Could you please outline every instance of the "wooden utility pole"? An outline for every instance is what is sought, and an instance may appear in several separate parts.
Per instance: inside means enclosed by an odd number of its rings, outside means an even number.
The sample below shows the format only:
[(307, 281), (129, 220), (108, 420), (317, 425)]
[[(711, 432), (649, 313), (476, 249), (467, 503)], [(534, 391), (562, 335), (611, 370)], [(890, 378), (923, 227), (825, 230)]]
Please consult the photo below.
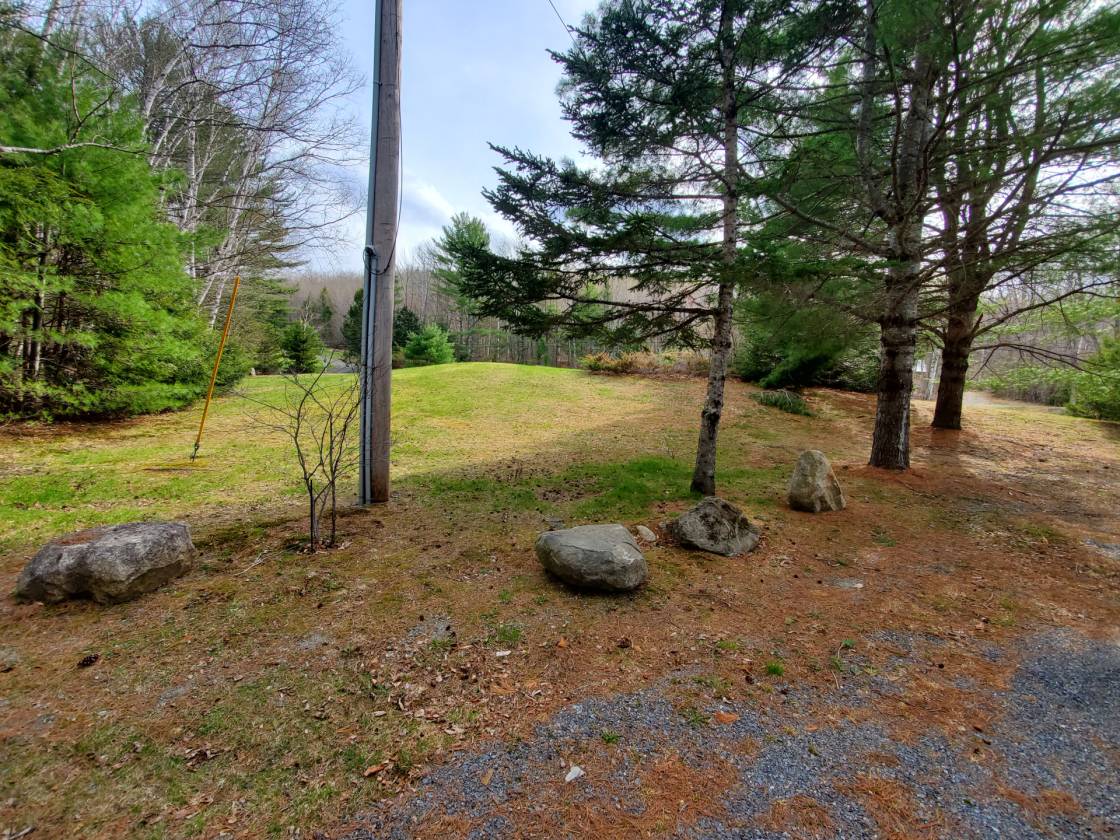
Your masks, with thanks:
[(362, 329), (361, 389), (360, 504), (384, 502), (389, 500), (390, 411), (394, 274), (394, 261), (398, 219), (400, 146), (400, 66), (402, 0), (377, 0), (375, 13), (373, 103), (366, 233)]

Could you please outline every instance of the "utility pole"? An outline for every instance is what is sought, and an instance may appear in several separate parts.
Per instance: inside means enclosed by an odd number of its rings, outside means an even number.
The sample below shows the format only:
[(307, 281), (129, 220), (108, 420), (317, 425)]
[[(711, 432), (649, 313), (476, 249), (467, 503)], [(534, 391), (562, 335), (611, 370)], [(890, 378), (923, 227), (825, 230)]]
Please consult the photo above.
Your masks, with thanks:
[(394, 275), (394, 255), (398, 221), (400, 146), (400, 66), (402, 0), (376, 0), (374, 43), (373, 107), (364, 265), (361, 377), (360, 503), (364, 505), (388, 501), (390, 492), (389, 466), (390, 448), (390, 412)]

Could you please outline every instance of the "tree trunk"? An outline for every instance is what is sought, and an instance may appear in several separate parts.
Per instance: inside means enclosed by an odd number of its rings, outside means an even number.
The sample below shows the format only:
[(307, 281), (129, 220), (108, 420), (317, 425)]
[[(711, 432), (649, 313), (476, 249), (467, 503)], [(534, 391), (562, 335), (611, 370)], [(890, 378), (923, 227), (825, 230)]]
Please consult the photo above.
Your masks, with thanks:
[(942, 355), (942, 372), (932, 426), (936, 428), (959, 430), (961, 426), (964, 392), (972, 344), (974, 340), (981, 290), (987, 287), (989, 278), (972, 271), (964, 271), (958, 276), (950, 276), (949, 308)]
[(933, 421), (931, 425), (935, 428), (959, 430), (961, 426), (963, 403), (972, 337), (969, 331), (955, 336), (951, 321), (941, 356), (941, 376), (938, 388)]
[[(929, 146), (931, 134), (930, 107), (938, 70), (930, 55), (920, 50), (914, 59), (910, 82), (908, 109), (902, 125), (893, 177), (895, 194), (889, 207), (885, 205), (880, 182), (865, 160), (862, 165), (872, 206), (880, 208), (879, 215), (890, 223), (887, 242), (891, 265), (884, 283), (885, 303), (881, 319), (881, 358), (870, 466), (901, 470), (909, 468), (910, 425), (914, 359), (918, 334), (918, 309), (922, 276), (922, 228), (924, 217), (921, 202), (927, 185)], [(873, 47), (867, 59), (869, 67), (876, 52), (875, 12), (872, 2), (868, 0), (868, 44)], [(860, 142), (866, 144), (871, 138), (861, 124)], [(865, 100), (861, 117), (866, 117), (869, 103)]]
[(307, 488), (309, 499), (309, 528), (310, 546), (312, 551), (318, 550), (319, 542), (319, 515), (317, 501), (314, 491), (313, 485), (309, 483)]
[(738, 215), (738, 113), (734, 73), (735, 49), (731, 36), (732, 11), (729, 3), (724, 3), (720, 24), (720, 59), (723, 71), (722, 97), (724, 169), (723, 176), (722, 262), (713, 332), (707, 392), (702, 413), (695, 465), (691, 483), (691, 491), (713, 496), (716, 490), (715, 475), (718, 431), (723, 409), (726, 375), (731, 346), (732, 314), (735, 281), (734, 277)]
[(878, 380), (876, 412), (870, 466), (892, 469), (909, 469), (909, 438), (914, 356), (917, 336), (917, 289), (904, 296), (900, 296), (897, 307), (883, 318), (881, 326), (881, 362)]
[(723, 409), (726, 375), (731, 343), (733, 285), (729, 282), (720, 283), (717, 313), (714, 328), (706, 399), (702, 412), (696, 459), (690, 490), (706, 495), (715, 495), (716, 448), (719, 425)]
[(331, 483), (329, 500), (330, 512), (330, 547), (336, 546), (337, 541), (337, 506), (336, 489), (337, 479), (332, 479)]

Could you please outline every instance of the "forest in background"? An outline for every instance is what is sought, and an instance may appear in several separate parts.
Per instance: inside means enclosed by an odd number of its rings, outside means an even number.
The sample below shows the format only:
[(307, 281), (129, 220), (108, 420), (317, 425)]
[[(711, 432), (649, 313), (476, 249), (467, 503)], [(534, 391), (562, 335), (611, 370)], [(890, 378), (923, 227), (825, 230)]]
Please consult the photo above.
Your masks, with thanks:
[(327, 242), (335, 222), (357, 210), (361, 200), (339, 176), (339, 163), (362, 154), (360, 133), (341, 109), (342, 99), (360, 83), (340, 45), (332, 6), (319, 0), (272, 0), (266, 3), (167, 0), (137, 8), (115, 2), (70, 4), (54, 1), (0, 6), (0, 371), (0, 415), (52, 417), (138, 413), (177, 408), (201, 396), (218, 341), (214, 330), (229, 301), (235, 275), (242, 277), (234, 339), (223, 358), (220, 382), (230, 384), (250, 369), (275, 370), (306, 344), (307, 334), (290, 315), (291, 274), (307, 249)]
[[(461, 214), (397, 271), (397, 342), (401, 364), (456, 358), (625, 370), (646, 366), (702, 373), (718, 336), (720, 368), (768, 387), (832, 386), (875, 391), (890, 379), (894, 404), (908, 393), (939, 398), (941, 423), (957, 426), (965, 378), (999, 393), (1069, 406), (1089, 416), (1119, 418), (1116, 210), (1117, 58), (1115, 12), (1080, 2), (1004, 4), (969, 12), (946, 3), (868, 19), (843, 3), (784, 13), (757, 2), (698, 29), (647, 6), (605, 8), (585, 24), (572, 51), (554, 56), (566, 72), (561, 101), (578, 135), (605, 163), (597, 174), (500, 147), (508, 165), (489, 200), (523, 232), (523, 241), (495, 246), (479, 220)], [(309, 274), (302, 263), (309, 249), (329, 243), (334, 223), (360, 209), (361, 197), (339, 176), (339, 163), (364, 155), (360, 134), (340, 105), (359, 83), (339, 45), (332, 7), (318, 0), (247, 3), (228, 0), (168, 0), (136, 10), (112, 1), (71, 5), (57, 1), (0, 6), (0, 414), (6, 417), (108, 416), (179, 408), (202, 394), (235, 274), (244, 281), (218, 384), (228, 386), (247, 373), (313, 369), (327, 346), (353, 352), (356, 277)], [(625, 39), (649, 40), (649, 62), (630, 67), (639, 81), (608, 108), (598, 89), (601, 67), (630, 62)], [(916, 169), (900, 170), (902, 154), (917, 141), (904, 130), (928, 132)], [(657, 53), (664, 33), (693, 46), (689, 57)], [(756, 139), (739, 138), (732, 161), (720, 138), (749, 124)], [(878, 44), (857, 62), (851, 48), (860, 36)], [(440, 349), (405, 352), (414, 332)], [(898, 119), (920, 107), (928, 115), (917, 129)], [(898, 280), (903, 231), (909, 280)], [(651, 89), (663, 104), (634, 111)], [(883, 331), (903, 315), (904, 336)]]

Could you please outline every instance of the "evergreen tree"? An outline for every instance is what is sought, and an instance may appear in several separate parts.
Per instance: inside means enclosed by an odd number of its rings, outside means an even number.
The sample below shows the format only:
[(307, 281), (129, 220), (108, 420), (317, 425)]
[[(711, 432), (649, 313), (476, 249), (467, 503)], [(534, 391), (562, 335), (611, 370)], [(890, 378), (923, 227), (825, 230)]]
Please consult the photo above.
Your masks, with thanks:
[[(362, 314), (364, 295), (363, 288), (358, 288), (355, 292), (351, 303), (344, 318), (341, 329), (346, 354), (352, 361), (356, 362), (360, 360), (362, 351), (361, 345), (362, 331)], [(394, 343), (397, 335), (394, 331)]]
[(510, 259), (494, 255), (476, 242), (448, 242), (458, 268), (456, 288), (473, 300), (476, 313), (502, 318), (523, 332), (539, 336), (556, 327), (618, 345), (637, 345), (656, 336), (684, 345), (708, 344), (711, 349), (709, 382), (701, 419), (692, 489), (714, 494), (716, 441), (722, 412), (736, 289), (753, 276), (764, 276), (777, 252), (747, 242), (764, 209), (752, 200), (755, 179), (767, 169), (775, 151), (760, 133), (774, 89), (828, 43), (827, 32), (847, 14), (841, 2), (794, 6), (778, 0), (609, 0), (575, 32), (576, 45), (555, 57), (563, 68), (562, 105), (574, 133), (600, 160), (595, 169), (581, 169), (571, 162), (557, 162), (517, 149), (497, 148), (508, 167), (499, 171), (499, 186), (485, 194), (497, 212), (511, 220), (530, 244)]
[(0, 30), (0, 144), (58, 151), (44, 154), (5, 152), (0, 169), (0, 414), (71, 416), (136, 413), (180, 407), (204, 392), (208, 376), (209, 338), (194, 304), (194, 289), (183, 267), (183, 242), (175, 228), (161, 220), (160, 193), (163, 181), (154, 176), (144, 158), (142, 123), (130, 99), (118, 97), (100, 76), (66, 50), (11, 29)]
[(767, 388), (799, 388), (811, 386), (835, 387), (860, 391), (871, 391), (875, 389), (878, 368), (877, 337), (872, 325), (835, 308), (769, 293), (757, 293), (741, 300), (737, 307), (737, 322), (740, 326), (741, 338), (733, 365), (735, 373), (744, 379)]
[(945, 85), (952, 97), (942, 164), (935, 173), (936, 209), (941, 221), (931, 257), (939, 276), (933, 287), (931, 323), (944, 350), (933, 426), (959, 430), (969, 359), (976, 339), (999, 326), (1000, 320), (984, 314), (983, 299), (1002, 286), (1031, 287), (1030, 308), (1067, 301), (1076, 290), (1099, 295), (1113, 280), (1100, 272), (1078, 286), (1033, 283), (1034, 267), (1060, 261), (1068, 264), (1067, 279), (1107, 253), (1115, 260), (1117, 199), (1107, 197), (1108, 185), (1120, 181), (1115, 159), (1120, 142), (1120, 7), (1087, 0), (1021, 0), (1015, 3), (975, 4), (959, 16), (949, 56)]
[[(351, 304), (348, 309), (341, 328), (347, 355), (353, 360), (360, 360), (361, 350), (363, 289), (359, 288), (355, 293)], [(422, 328), (419, 318), (412, 310), (405, 306), (399, 306), (394, 309), (393, 330), (393, 345), (395, 349), (403, 348), (412, 336)]]
[(457, 332), (465, 335), (472, 327), (472, 308), (474, 303), (463, 281), (463, 254), (474, 251), (487, 251), (490, 246), (490, 236), (482, 220), (465, 213), (456, 213), (448, 224), (442, 228), (441, 236), (433, 242), (434, 275), (438, 282), (437, 291), (452, 303), (458, 323)]
[(400, 348), (406, 346), (413, 336), (422, 330), (423, 326), (418, 316), (409, 308), (404, 306), (395, 309), (393, 324), (393, 347)]
[(437, 325), (429, 325), (412, 335), (404, 349), (405, 358), (412, 362), (422, 364), (446, 364), (454, 361), (454, 349), (449, 340), (446, 331)]
[(301, 321), (291, 323), (284, 331), (281, 340), (281, 348), (285, 362), (284, 367), (289, 372), (298, 374), (316, 372), (322, 367), (322, 355), (324, 348), (322, 341), (314, 327)]

